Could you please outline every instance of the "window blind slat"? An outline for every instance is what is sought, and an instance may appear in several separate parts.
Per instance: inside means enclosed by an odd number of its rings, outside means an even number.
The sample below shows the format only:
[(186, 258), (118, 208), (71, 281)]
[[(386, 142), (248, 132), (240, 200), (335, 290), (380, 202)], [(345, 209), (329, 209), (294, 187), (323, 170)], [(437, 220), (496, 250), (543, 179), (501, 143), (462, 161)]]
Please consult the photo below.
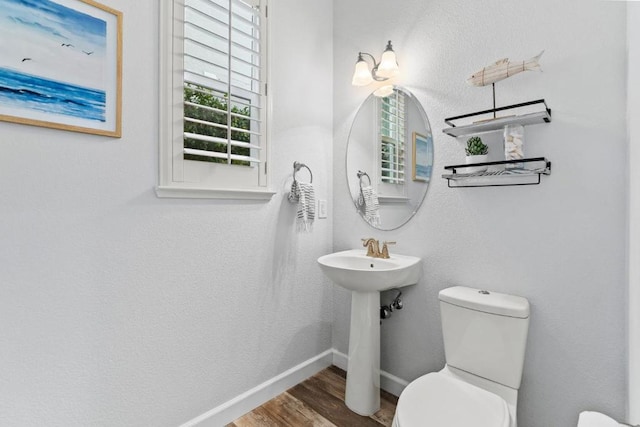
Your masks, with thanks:
[[(241, 106), (252, 109), (256, 111), (256, 113), (250, 116), (246, 116), (242, 115), (241, 116), (257, 121), (261, 121), (259, 117), (253, 117), (260, 114), (259, 113), (261, 109), (262, 111), (262, 107), (257, 105), (251, 104), (250, 102), (246, 102), (240, 99), (232, 99), (232, 106)], [(218, 111), (226, 112), (228, 110), (220, 110), (213, 107), (186, 101), (190, 103), (188, 105), (196, 107), (199, 106), (206, 109), (212, 109)], [(226, 99), (215, 95), (216, 94), (205, 91), (200, 90), (200, 91), (190, 87), (190, 90), (198, 91), (198, 92), (212, 96), (219, 100), (224, 100), (226, 103)], [(197, 86), (205, 87), (201, 85)]]
[[(205, 126), (209, 126), (221, 129), (230, 129), (231, 131), (244, 133), (257, 136), (261, 135), (261, 133), (231, 126), (230, 128), (227, 124), (222, 124), (203, 120), (189, 117), (185, 117), (184, 120), (188, 122), (193, 123), (200, 124)], [(242, 115), (241, 117), (245, 118)]]
[[(227, 114), (227, 110), (218, 109), (216, 108), (188, 101), (185, 101), (185, 105), (191, 106), (191, 107), (203, 109), (209, 111), (218, 113)], [(234, 117), (250, 120), (253, 122), (260, 123), (263, 121), (258, 118), (256, 118), (237, 113), (231, 112), (231, 116)]]
[[(224, 83), (228, 83), (227, 77), (236, 77), (234, 80), (235, 84), (231, 83), (231, 88), (239, 91), (258, 96), (261, 95), (259, 87), (256, 83), (260, 82), (259, 80), (240, 75), (234, 72), (229, 73), (227, 68), (208, 63), (211, 66), (221, 72), (227, 72), (219, 75), (222, 77), (218, 77), (218, 74), (209, 75), (201, 73), (192, 69), (185, 70), (196, 76), (206, 79), (213, 79)], [(247, 86), (241, 86), (237, 83), (242, 82), (242, 79), (249, 79), (255, 84), (249, 85), (247, 81)], [(244, 103), (247, 105), (254, 106), (252, 103)], [(197, 58), (192, 59), (200, 61), (207, 63)], [(253, 89), (253, 86), (258, 86), (258, 89)], [(185, 57), (192, 57), (189, 55), (185, 55)], [(194, 83), (200, 86), (200, 83)]]
[[(185, 35), (185, 41), (193, 43), (204, 49), (214, 51), (224, 55), (228, 55), (228, 52), (222, 49), (227, 46), (220, 44), (216, 47), (212, 46), (194, 38), (195, 35)], [(222, 42), (227, 43), (227, 39), (217, 34), (207, 31), (207, 35), (217, 40), (222, 43)]]
[(389, 168), (381, 168), (382, 171), (386, 172), (390, 172), (394, 174), (400, 175), (404, 175), (404, 173), (403, 171), (397, 172), (399, 171)]
[(235, 41), (232, 40), (231, 45), (232, 49), (232, 53), (235, 49), (238, 49), (245, 52), (249, 54), (258, 55), (260, 52), (260, 48), (258, 44), (252, 44), (251, 47), (244, 46)]
[[(236, 20), (241, 22), (252, 30), (258, 30), (259, 28), (259, 24), (258, 24), (252, 20), (234, 11), (233, 7), (232, 9), (232, 20)], [(255, 14), (251, 14), (251, 18), (255, 20), (259, 17)], [(235, 29), (238, 30), (238, 28), (236, 25)]]
[(402, 161), (395, 161), (392, 159), (383, 159), (382, 162), (383, 163), (386, 165), (395, 165), (399, 166), (404, 167), (404, 162)]
[(232, 140), (229, 141), (228, 139), (211, 136), (185, 132), (184, 134), (185, 138), (188, 138), (201, 141), (217, 143), (234, 146), (237, 147), (254, 149), (259, 150), (263, 149), (260, 146), (240, 141)]
[[(199, 62), (203, 63), (216, 69), (220, 70), (221, 73), (228, 74), (228, 69), (215, 63), (190, 54), (185, 53), (185, 57), (191, 58)], [(200, 73), (199, 73), (191, 67), (186, 66), (187, 70), (190, 71), (195, 72), (195, 73), (204, 77), (208, 76), (204, 76)]]
[(260, 1), (258, 0), (232, 0), (232, 5), (235, 7), (239, 7), (252, 12), (255, 10), (259, 10), (260, 8)]
[[(245, 65), (249, 67), (254, 70), (259, 71), (260, 67), (258, 63), (246, 60), (245, 58), (242, 58), (232, 54), (232, 59), (235, 61)], [(256, 58), (255, 54), (252, 58)]]
[[(186, 4), (185, 7), (185, 24), (190, 25), (188, 24), (194, 25), (193, 22), (188, 15), (189, 12), (193, 13), (198, 16), (204, 21), (212, 21), (226, 27), (229, 25), (227, 21), (220, 19), (193, 6), (194, 5)], [(218, 6), (219, 10), (222, 12), (224, 17), (228, 19), (228, 11), (225, 9)]]
[(236, 76), (241, 78), (248, 79), (255, 82), (260, 82), (260, 79), (234, 70), (232, 68), (231, 75), (232, 77)]
[(232, 36), (234, 33), (236, 37), (232, 37), (232, 39), (236, 39), (237, 40), (238, 38), (242, 40), (244, 38), (246, 43), (250, 43), (252, 42), (256, 44), (260, 43), (259, 42), (259, 39), (257, 35), (247, 33), (238, 29), (239, 28), (233, 28), (232, 32)]
[(228, 155), (225, 153), (214, 152), (210, 151), (187, 148), (184, 148), (184, 154), (194, 155), (198, 156), (214, 158), (235, 160), (256, 163), (261, 163), (261, 160), (253, 157), (234, 154)]
[[(259, 42), (259, 37), (255, 36), (255, 32), (258, 32), (260, 27), (258, 23), (253, 22), (232, 11), (232, 32), (236, 32), (241, 37), (246, 37), (251, 39), (255, 42)], [(204, 21), (209, 21), (223, 26), (228, 27), (228, 22), (214, 16), (191, 5), (186, 5), (185, 8), (197, 15)], [(237, 20), (249, 26), (254, 30), (250, 33), (243, 30), (236, 25), (234, 28), (234, 20)], [(229, 10), (214, 3), (216, 8), (223, 12), (225, 17), (228, 19)], [(184, 24), (196, 26), (192, 21), (186, 21)], [(220, 34), (227, 40), (226, 34)], [(254, 19), (257, 19), (257, 15), (254, 15)], [(212, 31), (204, 30), (210, 33)], [(204, 29), (204, 27), (200, 26), (200, 28)]]
[[(184, 57), (190, 58), (197, 62), (205, 64), (205, 66), (210, 67), (217, 70), (225, 75), (233, 77), (235, 76), (236, 80), (247, 80), (259, 83), (261, 78), (237, 71), (238, 67), (237, 65), (229, 71), (227, 67), (218, 65), (214, 62), (203, 59), (197, 56), (191, 54), (185, 53)], [(185, 65), (186, 70), (204, 77), (212, 78), (203, 74), (194, 68), (189, 66), (190, 65)], [(259, 67), (253, 66), (258, 73)]]
[[(220, 44), (216, 47), (207, 44), (195, 38), (197, 34), (191, 35), (185, 35), (184, 40), (195, 44), (204, 49), (220, 53), (224, 55), (229, 55), (228, 51), (222, 49), (228, 46), (228, 38), (218, 34), (209, 31), (193, 24), (192, 25), (196, 28), (203, 31), (209, 36), (217, 40), (221, 43), (227, 43), (227, 45)], [(249, 65), (258, 67), (260, 65), (250, 61), (246, 61), (235, 53), (234, 52), (238, 50), (258, 61), (260, 52), (259, 47), (249, 48), (232, 41), (231, 43), (232, 49), (231, 53), (232, 57), (247, 62)]]
[[(246, 93), (254, 95), (258, 96), (261, 95), (260, 91), (258, 90), (250, 90), (245, 87), (241, 87), (237, 85), (231, 84), (231, 89), (236, 89), (243, 92), (248, 92)], [(255, 105), (250, 103), (246, 102), (239, 102), (253, 107)]]

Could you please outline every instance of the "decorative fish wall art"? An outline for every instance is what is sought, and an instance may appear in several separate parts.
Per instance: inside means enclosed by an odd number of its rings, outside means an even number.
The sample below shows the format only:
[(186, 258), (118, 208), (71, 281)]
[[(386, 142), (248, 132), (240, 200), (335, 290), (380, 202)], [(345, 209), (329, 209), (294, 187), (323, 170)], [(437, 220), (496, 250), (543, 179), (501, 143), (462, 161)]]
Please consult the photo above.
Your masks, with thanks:
[(520, 73), (524, 71), (542, 71), (538, 61), (544, 52), (543, 50), (542, 52), (536, 56), (528, 60), (518, 61), (511, 61), (507, 58), (502, 59), (474, 73), (466, 80), (468, 84), (475, 86), (486, 86)]

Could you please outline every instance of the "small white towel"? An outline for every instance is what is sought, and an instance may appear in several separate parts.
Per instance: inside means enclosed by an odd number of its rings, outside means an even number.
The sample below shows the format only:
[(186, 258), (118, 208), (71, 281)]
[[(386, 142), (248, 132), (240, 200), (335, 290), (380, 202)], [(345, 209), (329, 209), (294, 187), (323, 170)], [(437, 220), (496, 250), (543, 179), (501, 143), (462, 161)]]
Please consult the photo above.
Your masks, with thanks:
[(377, 194), (372, 186), (366, 186), (362, 187), (356, 204), (358, 208), (368, 223), (373, 226), (380, 226), (379, 203)]
[(603, 414), (596, 412), (585, 411), (579, 414), (578, 427), (619, 427), (623, 425), (620, 424), (611, 418)]
[(294, 180), (291, 187), (291, 190), (288, 196), (288, 200), (297, 204), (296, 222), (298, 231), (302, 231), (311, 232), (315, 216), (315, 198), (313, 185), (310, 183), (302, 183)]

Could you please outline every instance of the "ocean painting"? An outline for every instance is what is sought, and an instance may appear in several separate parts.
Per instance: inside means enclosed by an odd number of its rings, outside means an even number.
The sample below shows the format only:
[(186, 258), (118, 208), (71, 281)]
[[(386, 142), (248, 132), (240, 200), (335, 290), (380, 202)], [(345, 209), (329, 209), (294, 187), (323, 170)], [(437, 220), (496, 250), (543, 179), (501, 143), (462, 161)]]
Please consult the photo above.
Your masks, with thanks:
[(0, 120), (120, 137), (120, 84), (121, 14), (89, 0), (0, 0)]
[(433, 140), (431, 134), (426, 136), (413, 132), (413, 173), (412, 179), (415, 181), (430, 181), (432, 172), (433, 158)]

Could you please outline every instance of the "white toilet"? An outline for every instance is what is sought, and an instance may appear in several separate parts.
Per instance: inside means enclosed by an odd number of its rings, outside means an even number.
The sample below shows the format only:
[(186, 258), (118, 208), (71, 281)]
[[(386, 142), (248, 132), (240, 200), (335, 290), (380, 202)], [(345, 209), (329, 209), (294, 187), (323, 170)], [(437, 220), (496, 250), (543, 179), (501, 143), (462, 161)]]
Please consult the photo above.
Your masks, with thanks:
[(445, 367), (440, 371), (427, 374), (411, 382), (403, 391), (398, 402), (392, 427), (516, 427), (516, 411), (518, 392), (521, 382), (528, 330), (530, 310), (528, 301), (524, 298), (465, 287), (452, 287), (441, 291), (439, 295), (446, 361)]

